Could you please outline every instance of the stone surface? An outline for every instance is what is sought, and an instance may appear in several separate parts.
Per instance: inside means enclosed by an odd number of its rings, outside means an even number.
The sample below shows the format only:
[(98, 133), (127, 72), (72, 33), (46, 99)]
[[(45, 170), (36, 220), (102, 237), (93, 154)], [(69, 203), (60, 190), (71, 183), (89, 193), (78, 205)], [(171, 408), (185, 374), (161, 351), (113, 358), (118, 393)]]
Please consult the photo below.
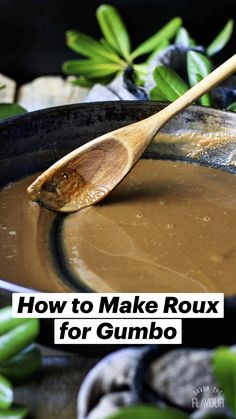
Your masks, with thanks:
[(26, 110), (31, 111), (50, 107), (76, 103), (83, 102), (87, 95), (88, 89), (77, 86), (72, 85), (70, 82), (71, 79), (64, 80), (61, 76), (43, 76), (37, 78), (31, 82), (24, 85), (19, 88), (17, 96), (17, 103), (25, 108)]
[[(165, 398), (181, 407), (192, 408), (192, 399), (194, 395), (193, 391), (204, 386), (207, 388), (211, 388), (216, 385), (212, 372), (211, 364), (212, 360), (212, 351), (202, 350), (189, 350), (181, 349), (172, 351), (151, 363), (148, 376), (148, 381), (152, 388)], [(211, 396), (210, 391), (204, 391), (198, 398), (200, 399), (209, 397)]]
[(137, 98), (125, 88), (123, 79), (123, 75), (122, 74), (118, 76), (111, 82), (111, 83), (106, 86), (99, 84), (94, 85), (91, 89), (86, 99), (86, 102), (106, 101), (123, 100), (136, 100)]
[(103, 418), (108, 409), (113, 412), (122, 405), (127, 405), (131, 403), (132, 397), (129, 391), (132, 384), (134, 372), (138, 362), (139, 358), (142, 353), (142, 349), (132, 348), (128, 348), (113, 353), (107, 356), (94, 367), (89, 373), (81, 386), (78, 398), (78, 419), (99, 419)]
[(127, 391), (121, 391), (116, 393), (112, 393), (102, 396), (102, 397), (97, 404), (94, 409), (90, 412), (86, 418), (89, 419), (104, 419), (104, 414), (108, 417), (109, 417), (116, 413), (118, 408), (129, 405), (132, 403), (132, 398), (131, 394)]

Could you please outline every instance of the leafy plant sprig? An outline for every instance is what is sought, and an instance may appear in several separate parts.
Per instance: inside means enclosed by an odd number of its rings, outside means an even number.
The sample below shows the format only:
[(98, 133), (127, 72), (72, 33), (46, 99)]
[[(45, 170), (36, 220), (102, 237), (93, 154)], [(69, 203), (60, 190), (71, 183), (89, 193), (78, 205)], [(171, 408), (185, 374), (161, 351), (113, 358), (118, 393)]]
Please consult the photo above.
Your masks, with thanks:
[[(213, 70), (211, 57), (225, 47), (232, 34), (235, 22), (231, 18), (202, 54), (194, 49), (197, 43), (182, 25), (182, 19), (178, 17), (174, 18), (152, 36), (132, 51), (130, 35), (124, 22), (116, 8), (110, 5), (103, 4), (96, 10), (96, 15), (103, 37), (99, 40), (78, 31), (71, 30), (66, 33), (67, 46), (84, 57), (85, 59), (65, 61), (63, 65), (64, 73), (78, 77), (71, 83), (85, 87), (91, 87), (96, 83), (108, 84), (112, 79), (123, 72), (129, 66), (133, 67), (136, 85), (142, 85), (147, 75), (148, 66), (153, 57), (170, 45), (170, 41), (175, 37), (174, 44), (193, 49), (187, 53), (187, 66), (188, 84), (172, 69), (165, 66), (157, 66), (153, 75), (156, 85), (150, 93), (150, 99), (162, 101), (174, 101)], [(204, 106), (216, 106), (211, 93), (207, 93), (199, 99), (199, 103)], [(228, 110), (236, 111), (236, 103), (229, 105)], [(136, 63), (139, 58), (144, 56), (144, 61)]]
[(14, 400), (14, 392), (12, 383), (15, 384), (25, 383), (37, 372), (41, 364), (41, 354), (39, 349), (33, 344), (39, 332), (39, 319), (34, 319), (12, 318), (12, 311), (10, 306), (0, 309), (0, 418), (23, 419), (28, 415), (28, 408), (21, 406), (16, 406), (13, 404)]
[[(66, 33), (66, 43), (69, 48), (87, 59), (65, 61), (63, 65), (63, 70), (65, 74), (78, 76), (72, 83), (85, 87), (90, 87), (96, 83), (107, 84), (117, 75), (123, 72), (127, 67), (131, 65), (135, 73), (137, 84), (143, 84), (146, 76), (149, 62), (160, 51), (168, 47), (171, 40), (175, 37), (175, 44), (186, 47), (194, 47), (196, 42), (184, 27), (181, 27), (182, 21), (181, 17), (175, 17), (157, 32), (132, 51), (130, 35), (124, 22), (120, 14), (114, 6), (104, 4), (97, 8), (96, 14), (97, 20), (103, 36), (99, 41), (90, 36), (75, 30), (71, 30)], [(234, 23), (231, 18), (222, 30), (210, 44), (206, 49), (206, 54), (210, 57), (219, 52), (228, 43), (233, 31)], [(212, 101), (209, 94), (200, 99), (201, 104), (207, 106), (212, 105)], [(161, 93), (156, 90), (156, 94), (151, 92), (151, 98), (155, 100), (155, 96), (162, 97)], [(205, 76), (200, 73), (195, 72), (195, 76), (199, 79)], [(145, 57), (144, 61), (140, 63), (135, 62), (141, 57)]]
[[(155, 100), (159, 100), (172, 102), (185, 93), (188, 89), (196, 84), (208, 74), (212, 71), (212, 65), (211, 61), (207, 57), (200, 53), (195, 51), (189, 51), (187, 54), (187, 69), (189, 85), (173, 70), (167, 66), (157, 66), (154, 71), (153, 75), (156, 85), (150, 92), (150, 99)], [(199, 100), (200, 104), (204, 106), (210, 106), (213, 104), (212, 97), (210, 93), (203, 95)]]
[[(193, 50), (188, 51), (187, 56), (187, 71), (189, 87), (184, 81), (175, 71), (166, 66), (157, 66), (154, 71), (153, 75), (156, 85), (150, 92), (150, 99), (154, 100), (173, 101), (182, 95), (190, 87), (194, 86), (213, 70), (213, 66), (210, 57), (219, 52), (228, 42), (232, 34), (234, 25), (234, 21), (230, 19), (222, 30), (206, 49), (206, 54), (201, 53)], [(191, 37), (185, 28), (181, 27), (178, 32), (175, 40), (175, 44), (186, 47), (193, 47), (196, 43)], [(199, 99), (199, 103), (203, 106), (215, 106), (211, 93), (207, 93)], [(236, 111), (236, 103), (232, 103), (227, 110)]]
[(123, 20), (116, 8), (110, 5), (103, 4), (99, 6), (96, 12), (97, 20), (103, 36), (102, 40), (97, 40), (90, 36), (75, 30), (71, 30), (66, 33), (66, 42), (68, 47), (86, 58), (81, 60), (72, 60), (64, 62), (63, 67), (64, 73), (77, 76), (77, 78), (73, 83), (82, 86), (91, 86), (96, 82), (106, 84), (118, 74), (124, 71), (127, 66), (132, 65), (134, 69), (138, 83), (142, 83), (147, 72), (148, 56), (143, 63), (136, 63), (135, 60), (143, 56), (147, 56), (151, 54), (155, 51), (166, 47), (169, 41), (174, 38), (182, 23), (182, 18), (175, 17), (152, 36), (132, 51), (130, 36)]

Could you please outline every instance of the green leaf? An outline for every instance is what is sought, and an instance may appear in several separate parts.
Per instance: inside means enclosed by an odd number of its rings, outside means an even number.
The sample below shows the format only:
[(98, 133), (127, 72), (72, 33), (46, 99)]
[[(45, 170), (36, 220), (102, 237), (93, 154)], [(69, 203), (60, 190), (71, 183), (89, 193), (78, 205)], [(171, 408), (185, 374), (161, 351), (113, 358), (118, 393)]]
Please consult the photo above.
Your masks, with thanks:
[(25, 419), (28, 413), (28, 409), (24, 407), (12, 407), (12, 408), (5, 410), (0, 409), (0, 418), (2, 419), (6, 418), (7, 419)]
[(1, 336), (7, 333), (11, 330), (28, 321), (28, 319), (24, 318), (13, 318), (12, 315), (12, 306), (10, 305), (11, 306), (2, 307), (0, 310), (0, 336)]
[(156, 85), (150, 92), (149, 94), (149, 98), (154, 101), (168, 101), (165, 94), (162, 93)]
[[(109, 55), (113, 54), (117, 54), (116, 53), (113, 49), (107, 42), (104, 38), (100, 39), (100, 43), (102, 44), (104, 49), (106, 49), (106, 50)], [(127, 66), (127, 62), (126, 60), (121, 58), (120, 56), (116, 55), (118, 57), (119, 61), (115, 61), (118, 62), (116, 63), (124, 67), (125, 69)]]
[(4, 89), (6, 86), (7, 85), (0, 85), (0, 90)]
[(98, 7), (96, 13), (97, 19), (100, 26), (102, 32), (106, 40), (111, 47), (122, 56), (129, 60), (130, 54), (130, 38), (126, 27), (121, 17), (116, 8), (110, 5), (105, 4)]
[(123, 408), (113, 415), (108, 418), (111, 419), (171, 419), (188, 419), (189, 416), (179, 410), (175, 409), (152, 407), (153, 406), (145, 406), (139, 405), (141, 406), (138, 406)]
[(66, 32), (66, 38), (67, 46), (76, 52), (90, 58), (102, 58), (108, 61), (120, 63), (120, 58), (113, 49), (108, 50), (102, 43), (91, 37), (78, 31), (71, 30)]
[(152, 60), (154, 58), (162, 51), (169, 47), (170, 44), (169, 41), (165, 40), (163, 40), (153, 52), (148, 56), (147, 60), (146, 61), (148, 65)]
[(40, 323), (38, 319), (25, 319), (24, 323), (12, 329), (0, 337), (0, 364), (4, 364), (4, 363), (9, 361), (11, 358), (16, 356), (20, 352), (24, 349), (35, 340), (39, 333)]
[(236, 112), (236, 102), (234, 102), (230, 104), (226, 109), (229, 111), (231, 111)]
[[(212, 97), (210, 93), (208, 93), (204, 95), (199, 99), (199, 103), (203, 106), (213, 106), (213, 102)], [(197, 83), (198, 83), (204, 78), (199, 74), (197, 73), (196, 76)]]
[(191, 86), (195, 85), (198, 81), (196, 76), (197, 74), (201, 76), (203, 78), (210, 73), (213, 69), (213, 67), (211, 61), (204, 55), (198, 52), (194, 51), (189, 51), (187, 54), (187, 70), (188, 74), (189, 82)]
[(182, 95), (188, 90), (188, 86), (175, 71), (168, 67), (163, 65), (157, 66), (153, 73), (154, 80), (156, 81), (159, 92), (166, 100), (171, 102), (175, 100)]
[(138, 64), (135, 64), (133, 65), (133, 69), (135, 73), (135, 78), (134, 82), (138, 85), (139, 85), (143, 86), (147, 76), (148, 71), (148, 67), (147, 63), (142, 63)]
[(23, 114), (27, 112), (24, 108), (16, 104), (3, 103), (1, 104), (0, 105), (0, 120), (2, 120), (15, 116)]
[(232, 19), (230, 19), (222, 30), (207, 48), (207, 54), (210, 56), (214, 55), (222, 49), (224, 48), (224, 47), (228, 42), (231, 37), (234, 27), (234, 20)]
[(64, 62), (63, 66), (63, 70), (65, 74), (79, 75), (83, 75), (87, 78), (92, 78), (101, 77), (116, 73), (122, 68), (116, 64), (100, 62), (98, 62), (94, 60), (74, 60), (72, 61), (68, 61)]
[(134, 70), (143, 75), (147, 75), (148, 69), (148, 67), (146, 63), (141, 63), (139, 64), (134, 64), (133, 67)]
[[(196, 84), (210, 73), (213, 69), (213, 67), (211, 61), (204, 55), (198, 52), (194, 51), (189, 51), (187, 54), (187, 69), (190, 86), (194, 86)], [(204, 95), (199, 99), (200, 104), (204, 106), (212, 106), (212, 98), (210, 93), (208, 93)]]
[(40, 350), (33, 345), (31, 345), (17, 355), (9, 360), (5, 363), (0, 365), (0, 374), (1, 374), (15, 384), (24, 383), (28, 381), (40, 368), (42, 359)]
[(112, 80), (113, 79), (113, 75), (108, 75), (108, 76), (92, 78), (88, 78), (84, 76), (81, 76), (76, 79), (71, 81), (71, 84), (76, 85), (81, 87), (90, 88), (95, 84), (97, 83), (105, 85), (109, 84)]
[(71, 84), (77, 86), (83, 87), (86, 88), (90, 88), (96, 83), (95, 79), (89, 79), (84, 76), (81, 76), (75, 79), (70, 81)]
[(13, 389), (11, 384), (9, 380), (4, 377), (5, 376), (0, 375), (0, 409), (6, 409), (10, 407), (13, 401)]
[(0, 309), (0, 336), (8, 332), (12, 329), (20, 325), (26, 321), (28, 321), (26, 319), (22, 318), (13, 318), (12, 315), (12, 306), (7, 306)]
[(234, 416), (236, 416), (236, 355), (230, 350), (221, 346), (220, 348), (216, 349), (214, 353), (213, 360), (213, 368), (214, 374), (220, 387), (223, 391), (224, 397), (228, 406), (231, 410)]
[(184, 27), (181, 27), (178, 32), (175, 40), (175, 44), (181, 46), (185, 47), (189, 47), (193, 46), (193, 41), (188, 32)]
[(163, 27), (155, 34), (145, 41), (134, 50), (131, 55), (131, 58), (134, 59), (144, 54), (147, 54), (151, 52), (156, 49), (161, 42), (171, 40), (175, 35), (182, 23), (182, 19), (179, 17), (175, 17)]
[(109, 56), (113, 54), (115, 54), (116, 57), (118, 57), (119, 61), (117, 62), (122, 63), (126, 63), (126, 61), (122, 60), (122, 59), (114, 50), (105, 39), (101, 38), (100, 41), (101, 44), (106, 51), (108, 55)]

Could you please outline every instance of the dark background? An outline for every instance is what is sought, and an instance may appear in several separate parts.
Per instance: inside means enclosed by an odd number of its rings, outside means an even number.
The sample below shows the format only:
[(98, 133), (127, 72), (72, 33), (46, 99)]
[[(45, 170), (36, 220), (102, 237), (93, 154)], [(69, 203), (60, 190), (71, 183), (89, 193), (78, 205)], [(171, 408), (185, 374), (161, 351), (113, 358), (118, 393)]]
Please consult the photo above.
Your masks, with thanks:
[[(67, 29), (76, 29), (98, 37), (100, 33), (95, 16), (95, 9), (104, 1), (84, 0), (0, 0), (0, 72), (15, 79), (20, 83), (29, 81), (39, 75), (52, 74), (59, 74), (61, 70), (61, 64), (66, 59), (78, 57), (72, 51), (68, 50), (65, 44), (64, 34)], [(230, 17), (236, 18), (236, 4), (235, 0), (187, 0), (117, 0), (115, 1), (106, 1), (106, 3), (113, 4), (119, 9), (128, 27), (135, 46), (156, 31), (171, 18), (178, 15), (183, 17), (185, 27), (191, 31), (191, 35), (206, 46), (214, 37)], [(235, 52), (236, 40), (236, 28), (233, 38), (220, 56), (221, 61)]]

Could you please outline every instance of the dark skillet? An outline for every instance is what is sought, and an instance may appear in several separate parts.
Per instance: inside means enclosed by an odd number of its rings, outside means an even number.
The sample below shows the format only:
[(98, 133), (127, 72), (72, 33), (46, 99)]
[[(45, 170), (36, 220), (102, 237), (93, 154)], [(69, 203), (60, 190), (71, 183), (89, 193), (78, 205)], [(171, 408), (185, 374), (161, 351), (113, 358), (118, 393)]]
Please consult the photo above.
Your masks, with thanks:
[[(43, 170), (65, 154), (95, 137), (153, 114), (163, 107), (161, 103), (129, 101), (131, 102), (104, 102), (92, 104), (82, 104), (59, 107), (26, 114), (20, 117), (13, 118), (0, 123), (0, 186), (24, 176)], [(145, 153), (144, 158), (183, 160), (219, 168), (236, 173), (236, 114), (204, 108), (192, 106), (173, 119), (160, 133), (158, 142), (154, 141)], [(184, 320), (183, 325), (183, 342), (184, 346), (201, 347), (213, 347), (220, 344), (228, 345), (236, 342), (236, 333), (230, 326), (236, 318), (236, 301), (234, 297), (225, 298), (225, 318), (221, 320)], [(0, 304), (5, 305), (11, 302), (11, 292), (20, 292), (22, 288), (11, 283), (5, 277), (0, 283)], [(96, 355), (110, 351), (115, 346), (79, 346), (69, 348), (87, 356)], [(53, 320), (44, 320), (39, 341), (47, 345), (52, 345), (53, 333)], [(205, 145), (201, 148), (201, 142), (204, 138)], [(78, 287), (77, 291), (87, 291)], [(220, 136), (223, 141), (217, 141)], [(71, 289), (75, 290), (72, 282)]]

